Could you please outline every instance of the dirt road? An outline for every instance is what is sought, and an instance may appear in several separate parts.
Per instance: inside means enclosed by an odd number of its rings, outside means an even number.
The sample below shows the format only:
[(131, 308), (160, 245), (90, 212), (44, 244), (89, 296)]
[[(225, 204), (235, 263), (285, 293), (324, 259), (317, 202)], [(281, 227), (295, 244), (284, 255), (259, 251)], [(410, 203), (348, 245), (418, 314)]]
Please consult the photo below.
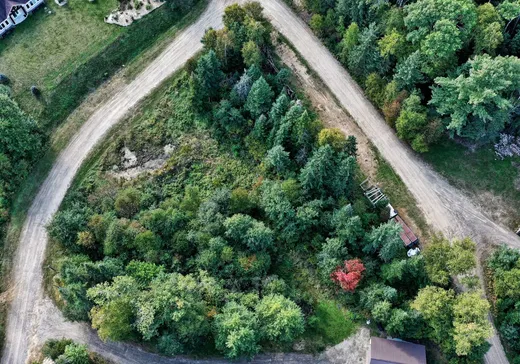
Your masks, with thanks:
[[(180, 34), (162, 54), (133, 81), (118, 92), (85, 123), (58, 158), (30, 208), (22, 233), (14, 264), (14, 299), (10, 307), (6, 335), (6, 344), (1, 363), (25, 363), (31, 351), (46, 338), (67, 336), (89, 344), (92, 349), (120, 363), (172, 363), (203, 362), (180, 358), (167, 359), (146, 353), (137, 347), (121, 344), (102, 344), (94, 333), (83, 324), (65, 322), (61, 314), (44, 295), (42, 284), (42, 264), (47, 241), (45, 226), (57, 210), (78, 169), (93, 148), (111, 128), (133, 109), (145, 96), (182, 66), (186, 61), (201, 49), (200, 39), (207, 27), (221, 27), (221, 18), (224, 7), (236, 1), (230, 0), (213, 0), (199, 20)], [(515, 247), (520, 247), (520, 242), (515, 235), (490, 220), (465, 197), (426, 165), (400, 141), (343, 68), (312, 34), (308, 27), (279, 0), (260, 0), (273, 24), (283, 35), (291, 41), (340, 102), (350, 113), (364, 132), (401, 177), (422, 208), (428, 221), (436, 228), (448, 235), (470, 235), (478, 241), (504, 242)], [(508, 363), (497, 337), (486, 357), (488, 363), (499, 364)], [(279, 357), (260, 357), (257, 362), (316, 362), (308, 356), (288, 356)]]
[(16, 364), (26, 362), (29, 352), (38, 341), (38, 332), (40, 321), (48, 314), (40, 309), (44, 297), (42, 283), (42, 265), (47, 239), (45, 227), (57, 210), (78, 169), (96, 143), (98, 143), (109, 130), (158, 85), (184, 65), (186, 61), (201, 49), (200, 39), (208, 27), (221, 27), (221, 17), (227, 1), (211, 1), (209, 7), (196, 22), (180, 34), (176, 38), (159, 57), (130, 83), (118, 92), (85, 123), (57, 159), (49, 175), (43, 184), (30, 209), (22, 231), (20, 243), (16, 254), (13, 273), (14, 281), (15, 297), (9, 310), (5, 348), (2, 358), (2, 363)]

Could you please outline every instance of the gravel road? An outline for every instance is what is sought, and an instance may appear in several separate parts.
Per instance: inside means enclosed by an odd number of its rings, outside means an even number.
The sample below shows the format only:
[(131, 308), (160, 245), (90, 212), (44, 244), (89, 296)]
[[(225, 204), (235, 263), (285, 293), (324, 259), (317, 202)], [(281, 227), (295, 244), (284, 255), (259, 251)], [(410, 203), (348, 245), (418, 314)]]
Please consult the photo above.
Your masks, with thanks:
[[(205, 363), (210, 361), (201, 361), (184, 358), (164, 358), (144, 352), (140, 347), (123, 344), (102, 343), (86, 324), (66, 322), (60, 312), (44, 294), (42, 284), (42, 263), (47, 242), (46, 225), (57, 210), (78, 169), (95, 145), (146, 96), (163, 81), (169, 77), (201, 49), (200, 39), (208, 27), (220, 28), (223, 9), (235, 0), (212, 0), (203, 15), (192, 25), (184, 31), (133, 81), (118, 92), (91, 116), (60, 155), (32, 204), (22, 231), (21, 240), (16, 254), (13, 274), (14, 296), (9, 312), (6, 336), (6, 343), (1, 363), (25, 363), (38, 345), (48, 338), (66, 336), (87, 344), (95, 351), (119, 363)], [(451, 186), (399, 140), (353, 80), (300, 19), (280, 0), (260, 0), (273, 24), (298, 50), (355, 120), (363, 131), (400, 176), (419, 204), (430, 224), (449, 236), (471, 235), (479, 244), (504, 242), (513, 247), (520, 247), (520, 240), (511, 232), (487, 218), (483, 212), (483, 207), (474, 205), (459, 191)], [(254, 362), (263, 363), (273, 362), (302, 363), (319, 362), (316, 358), (303, 355), (286, 354), (257, 357)], [(500, 364), (508, 362), (497, 336), (491, 340), (493, 346), (486, 356), (486, 363)], [(221, 360), (212, 363), (225, 362)]]

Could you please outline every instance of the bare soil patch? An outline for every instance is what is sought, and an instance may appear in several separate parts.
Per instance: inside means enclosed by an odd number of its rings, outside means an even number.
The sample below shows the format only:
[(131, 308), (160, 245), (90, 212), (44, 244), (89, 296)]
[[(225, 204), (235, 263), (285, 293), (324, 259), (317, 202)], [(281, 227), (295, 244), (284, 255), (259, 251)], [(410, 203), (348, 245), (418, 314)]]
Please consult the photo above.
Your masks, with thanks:
[(134, 0), (130, 1), (121, 1), (120, 6), (118, 10), (113, 12), (104, 18), (106, 23), (113, 24), (125, 27), (131, 25), (134, 21), (143, 17), (164, 4), (166, 2), (159, 0)]

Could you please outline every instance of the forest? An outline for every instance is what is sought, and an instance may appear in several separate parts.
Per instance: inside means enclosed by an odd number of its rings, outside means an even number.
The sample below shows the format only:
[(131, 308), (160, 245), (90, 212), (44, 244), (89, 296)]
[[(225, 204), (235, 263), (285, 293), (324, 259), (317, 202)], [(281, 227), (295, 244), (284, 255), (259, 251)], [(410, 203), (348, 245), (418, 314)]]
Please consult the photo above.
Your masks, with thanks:
[[(305, 17), (312, 29), (364, 89), (371, 101), (380, 108), (387, 122), (396, 129), (398, 136), (409, 143), (414, 150), (425, 153), (444, 133), (465, 143), (477, 146), (496, 141), (501, 134), (517, 136), (520, 120), (520, 59), (520, 0), (477, 1), (463, 0), (372, 1), (368, 0), (303, 0), (306, 12)], [(295, 1), (285, 0), (294, 6)]]
[[(375, 331), (404, 339), (427, 344), (452, 363), (480, 363), (493, 329), (487, 319), (489, 308), (475, 278), (475, 244), (469, 239), (448, 240), (436, 235), (419, 256), (408, 258), (399, 234), (401, 227), (390, 220), (386, 202), (372, 207), (358, 185), (364, 179), (356, 163), (356, 140), (335, 129), (324, 128), (300, 90), (291, 83), (291, 72), (279, 62), (272, 46), (272, 29), (256, 2), (242, 6), (232, 5), (225, 10), (223, 30), (208, 30), (202, 40), (204, 47), (202, 54), (193, 59), (143, 106), (84, 167), (48, 229), (52, 245), (46, 262), (47, 288), (69, 320), (90, 322), (103, 340), (139, 342), (165, 355), (222, 355), (228, 358), (249, 358), (260, 352), (292, 351), (294, 342), (303, 343), (305, 352), (317, 352), (344, 339), (369, 318)], [(126, 179), (129, 151), (142, 163), (166, 158), (155, 170)], [(452, 276), (458, 276), (468, 290), (460, 294), (453, 289)]]

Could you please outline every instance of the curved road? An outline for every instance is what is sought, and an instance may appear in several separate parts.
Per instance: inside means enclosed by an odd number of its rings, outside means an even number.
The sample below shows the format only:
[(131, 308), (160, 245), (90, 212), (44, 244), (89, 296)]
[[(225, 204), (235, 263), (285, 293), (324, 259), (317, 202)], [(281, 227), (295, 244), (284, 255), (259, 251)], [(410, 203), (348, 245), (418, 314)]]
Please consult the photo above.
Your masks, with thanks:
[[(200, 40), (208, 27), (222, 27), (221, 18), (225, 6), (238, 1), (230, 0), (212, 0), (204, 13), (195, 23), (179, 34), (175, 40), (133, 81), (119, 91), (89, 118), (59, 156), (29, 210), (15, 258), (13, 275), (14, 279), (14, 297), (9, 310), (5, 347), (1, 363), (17, 364), (26, 362), (34, 349), (47, 338), (66, 336), (87, 344), (95, 351), (119, 363), (201, 363), (209, 361), (199, 361), (186, 358), (165, 358), (145, 352), (137, 346), (113, 343), (102, 343), (86, 324), (66, 322), (60, 312), (44, 294), (42, 284), (42, 266), (47, 240), (45, 227), (57, 210), (77, 171), (92, 149), (106, 134), (111, 128), (121, 120), (158, 85), (169, 77), (202, 48)], [(297, 49), (354, 119), (379, 151), (401, 177), (407, 187), (417, 200), (429, 223), (447, 235), (471, 235), (482, 247), (486, 243), (505, 243), (513, 247), (520, 248), (520, 241), (516, 235), (490, 220), (459, 191), (451, 186), (411, 151), (405, 144), (400, 141), (349, 75), (300, 19), (280, 0), (260, 0), (273, 24)], [(318, 362), (315, 358), (303, 355), (286, 354), (257, 357), (254, 361), (260, 363), (274, 362), (305, 363)], [(486, 363), (503, 364), (508, 363), (498, 337), (494, 336), (491, 341), (493, 346), (486, 355)]]

